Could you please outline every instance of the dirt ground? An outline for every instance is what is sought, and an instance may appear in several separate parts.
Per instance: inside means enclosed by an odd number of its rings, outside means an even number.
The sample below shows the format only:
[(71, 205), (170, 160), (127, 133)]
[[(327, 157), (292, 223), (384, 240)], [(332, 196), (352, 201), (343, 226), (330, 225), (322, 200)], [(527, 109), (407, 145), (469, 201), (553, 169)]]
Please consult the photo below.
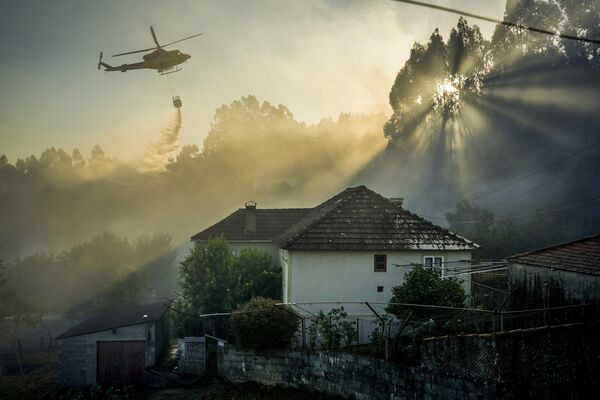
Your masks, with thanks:
[(307, 391), (277, 387), (269, 387), (254, 383), (233, 384), (227, 383), (212, 383), (196, 388), (188, 388), (166, 389), (160, 390), (149, 394), (143, 399), (152, 400), (186, 400), (190, 399), (197, 400), (278, 400), (282, 399), (291, 400), (337, 400), (342, 398), (329, 396), (313, 391)]
[(56, 375), (57, 361), (56, 354), (40, 353), (30, 354), (24, 356), (23, 364), (26, 374), (22, 375), (13, 362), (8, 362), (8, 367), (4, 374), (0, 376), (0, 399), (5, 400), (44, 399), (49, 399), (53, 398), (56, 392)]

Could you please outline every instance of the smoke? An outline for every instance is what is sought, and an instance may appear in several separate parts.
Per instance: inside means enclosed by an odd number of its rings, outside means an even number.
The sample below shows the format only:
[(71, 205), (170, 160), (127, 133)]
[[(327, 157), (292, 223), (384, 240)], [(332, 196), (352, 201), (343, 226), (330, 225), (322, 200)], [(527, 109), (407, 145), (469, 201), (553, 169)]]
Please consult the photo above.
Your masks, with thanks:
[(147, 173), (165, 172), (167, 165), (174, 157), (179, 146), (179, 142), (182, 125), (182, 113), (180, 108), (177, 108), (174, 116), (169, 125), (163, 129), (160, 135), (155, 141), (151, 142), (141, 161), (141, 171)]

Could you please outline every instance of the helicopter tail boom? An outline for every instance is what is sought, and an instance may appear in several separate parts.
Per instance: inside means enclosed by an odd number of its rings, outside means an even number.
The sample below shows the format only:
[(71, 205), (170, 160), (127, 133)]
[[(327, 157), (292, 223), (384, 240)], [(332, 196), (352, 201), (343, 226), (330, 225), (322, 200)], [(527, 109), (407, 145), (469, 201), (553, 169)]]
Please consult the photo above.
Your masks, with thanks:
[(102, 61), (102, 58), (103, 54), (101, 51), (97, 67), (99, 71), (103, 66), (105, 72), (118, 71), (124, 72), (128, 69), (129, 65), (125, 64), (121, 66), (117, 67), (112, 66)]
[(98, 63), (97, 67), (99, 71), (103, 66), (105, 71), (113, 71), (120, 70), (106, 63), (102, 62), (102, 58), (103, 54), (101, 51), (100, 54)]

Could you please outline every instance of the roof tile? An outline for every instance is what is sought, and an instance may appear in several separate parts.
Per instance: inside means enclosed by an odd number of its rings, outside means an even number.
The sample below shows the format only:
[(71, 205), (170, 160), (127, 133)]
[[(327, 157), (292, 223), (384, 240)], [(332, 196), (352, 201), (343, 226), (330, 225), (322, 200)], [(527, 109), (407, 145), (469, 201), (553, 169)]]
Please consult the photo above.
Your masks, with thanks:
[(600, 275), (600, 234), (566, 243), (548, 247), (521, 254), (512, 256), (507, 260), (517, 263), (549, 268), (578, 272), (583, 273)]

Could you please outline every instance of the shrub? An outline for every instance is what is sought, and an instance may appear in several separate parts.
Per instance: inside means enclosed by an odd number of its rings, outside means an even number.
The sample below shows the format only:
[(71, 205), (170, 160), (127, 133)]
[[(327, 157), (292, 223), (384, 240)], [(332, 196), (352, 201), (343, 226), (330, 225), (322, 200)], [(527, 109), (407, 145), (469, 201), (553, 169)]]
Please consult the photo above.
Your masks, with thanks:
[(404, 303), (454, 307), (459, 308), (464, 307), (464, 302), (466, 298), (463, 287), (459, 281), (455, 278), (443, 278), (436, 271), (419, 266), (415, 266), (411, 271), (406, 274), (403, 283), (392, 288), (393, 296), (386, 310), (387, 312), (392, 314), (401, 319), (409, 319), (424, 320), (450, 314), (448, 310), (432, 308), (420, 307), (403, 306), (393, 303)]
[(317, 348), (317, 338), (320, 334), (322, 348), (332, 351), (338, 351), (344, 347), (349, 348), (356, 333), (355, 322), (346, 320), (348, 316), (343, 307), (338, 308), (334, 308), (326, 314), (321, 309), (309, 328), (309, 334), (310, 340), (309, 345), (311, 349)]
[(299, 318), (288, 306), (276, 306), (277, 301), (270, 299), (260, 297), (256, 297), (241, 306), (231, 314), (230, 327), (231, 334), (236, 343), (240, 348), (261, 351), (276, 349), (281, 349), (289, 347), (296, 334), (298, 329)]

